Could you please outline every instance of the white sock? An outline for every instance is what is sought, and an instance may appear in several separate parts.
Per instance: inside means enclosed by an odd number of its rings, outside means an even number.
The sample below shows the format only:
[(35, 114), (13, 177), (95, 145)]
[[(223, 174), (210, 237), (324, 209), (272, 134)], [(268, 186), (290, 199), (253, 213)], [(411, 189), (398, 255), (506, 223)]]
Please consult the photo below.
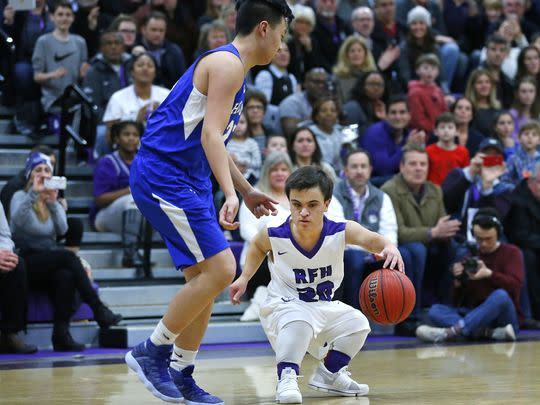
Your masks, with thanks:
[(180, 371), (189, 366), (194, 364), (194, 361), (198, 351), (192, 351), (186, 350), (174, 345), (170, 363), (170, 367)]
[(178, 335), (173, 333), (164, 325), (162, 319), (158, 324), (149, 339), (157, 346), (162, 345), (169, 345), (173, 344), (176, 339)]

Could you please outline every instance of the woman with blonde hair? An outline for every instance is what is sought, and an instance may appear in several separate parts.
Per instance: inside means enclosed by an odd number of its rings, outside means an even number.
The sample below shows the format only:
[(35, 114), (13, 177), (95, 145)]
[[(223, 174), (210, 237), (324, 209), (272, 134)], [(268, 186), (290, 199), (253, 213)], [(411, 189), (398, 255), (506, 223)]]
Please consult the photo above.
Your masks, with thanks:
[(343, 42), (338, 52), (337, 62), (333, 69), (333, 73), (335, 74), (337, 83), (337, 92), (340, 102), (343, 104), (351, 99), (351, 91), (354, 85), (362, 73), (377, 70), (373, 56), (365, 40), (359, 36), (351, 35)]
[[(293, 165), (287, 153), (281, 152), (272, 152), (266, 158), (261, 169), (261, 175), (256, 187), (259, 190), (266, 193), (278, 202), (277, 209), (277, 219), (268, 215), (259, 219), (254, 216), (243, 202), (239, 210), (240, 234), (243, 240), (245, 241), (240, 260), (241, 268), (245, 264), (246, 254), (250, 244), (250, 240), (266, 225), (271, 221), (284, 221), (290, 214), (290, 208), (288, 199), (285, 190), (285, 184), (288, 177), (293, 171)], [(262, 268), (266, 267), (265, 271), (258, 271), (249, 286), (246, 296), (251, 298), (251, 304), (245, 311), (240, 320), (243, 321), (251, 321), (259, 319), (259, 313), (260, 305), (267, 296), (266, 287), (270, 281), (270, 277), (266, 261), (263, 261)]]
[(475, 116), (470, 126), (487, 136), (490, 136), (493, 127), (493, 123), (501, 108), (501, 103), (498, 99), (496, 94), (497, 84), (495, 80), (489, 71), (480, 67), (472, 72), (468, 80), (465, 92), (465, 97), (471, 101), (475, 110)]
[(79, 293), (81, 299), (91, 307), (96, 321), (102, 329), (117, 324), (122, 319), (121, 315), (113, 313), (100, 299), (93, 287), (81, 262), (74, 252), (57, 243), (58, 236), (67, 233), (67, 214), (58, 199), (58, 187), (49, 185), (46, 180), (52, 177), (53, 168), (49, 156), (34, 151), (27, 159), (25, 172), (27, 184), (24, 190), (20, 190), (15, 193), (10, 203), (11, 221), (10, 225), (16, 247), (20, 249), (20, 255), (26, 262), (28, 282), (31, 287), (38, 289), (44, 289), (49, 292), (54, 310), (54, 323), (52, 337), (54, 351), (84, 351), (84, 344), (76, 342), (72, 337), (69, 330), (75, 292)]

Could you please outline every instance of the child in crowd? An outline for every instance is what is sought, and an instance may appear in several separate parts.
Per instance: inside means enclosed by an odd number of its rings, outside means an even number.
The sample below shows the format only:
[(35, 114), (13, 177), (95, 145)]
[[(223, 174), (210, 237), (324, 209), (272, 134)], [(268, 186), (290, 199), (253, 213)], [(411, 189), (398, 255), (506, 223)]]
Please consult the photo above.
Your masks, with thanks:
[(435, 54), (426, 54), (419, 57), (415, 65), (417, 74), (420, 80), (414, 80), (409, 82), (409, 87), (408, 96), (411, 115), (411, 127), (417, 129), (423, 130), (427, 133), (431, 133), (435, 126), (436, 118), (442, 113), (448, 110), (443, 91), (436, 83), (440, 70), (440, 64), (439, 60)]
[(463, 146), (456, 144), (457, 134), (456, 122), (453, 113), (446, 112), (442, 114), (437, 118), (434, 132), (438, 140), (437, 143), (429, 145), (426, 149), (429, 157), (429, 165), (428, 180), (440, 186), (448, 174), (451, 170), (457, 167), (464, 168), (469, 165), (470, 159), (468, 150)]
[(538, 149), (540, 145), (540, 122), (535, 120), (531, 120), (520, 128), (518, 137), (520, 146), (516, 148), (516, 152), (508, 159), (506, 172), (503, 176), (503, 180), (510, 182), (516, 185), (523, 179), (530, 177), (531, 173), (533, 173), (536, 165), (540, 163), (540, 152)]
[(284, 135), (278, 134), (272, 134), (267, 137), (266, 146), (263, 153), (265, 159), (271, 152), (278, 152), (287, 153), (287, 141)]
[(258, 180), (262, 161), (260, 149), (256, 141), (248, 136), (247, 122), (245, 113), (243, 111), (231, 139), (227, 145), (227, 151), (228, 151), (246, 180), (251, 184), (255, 184)]

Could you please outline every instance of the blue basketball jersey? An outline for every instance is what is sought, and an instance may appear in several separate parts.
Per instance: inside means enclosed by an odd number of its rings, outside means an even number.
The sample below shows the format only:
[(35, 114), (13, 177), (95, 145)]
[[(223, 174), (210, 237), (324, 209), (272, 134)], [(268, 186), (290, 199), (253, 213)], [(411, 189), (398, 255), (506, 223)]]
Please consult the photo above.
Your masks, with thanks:
[[(211, 186), (210, 180), (211, 170), (201, 143), (202, 126), (207, 106), (206, 96), (199, 92), (193, 83), (194, 70), (201, 59), (208, 54), (220, 51), (230, 52), (240, 58), (238, 51), (231, 43), (210, 51), (199, 57), (180, 78), (164, 101), (154, 112), (148, 120), (146, 130), (141, 140), (141, 147), (137, 155), (145, 169), (145, 179), (156, 188), (162, 186), (166, 188), (180, 184), (199, 190), (208, 190)], [(223, 139), (226, 144), (239, 120), (243, 107), (245, 82), (236, 94), (231, 110), (229, 122), (223, 135)]]

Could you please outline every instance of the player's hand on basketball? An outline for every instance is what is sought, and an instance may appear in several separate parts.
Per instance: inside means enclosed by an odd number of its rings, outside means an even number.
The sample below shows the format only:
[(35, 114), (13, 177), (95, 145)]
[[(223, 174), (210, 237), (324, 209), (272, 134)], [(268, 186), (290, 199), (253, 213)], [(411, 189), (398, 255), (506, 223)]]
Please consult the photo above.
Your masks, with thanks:
[(226, 198), (224, 203), (219, 213), (219, 222), (222, 227), (227, 230), (233, 230), (238, 228), (239, 223), (234, 221), (239, 208), (239, 201), (235, 193)]
[(381, 257), (385, 260), (382, 268), (394, 269), (404, 273), (404, 264), (400, 253), (397, 247), (393, 245), (388, 245), (377, 255)]
[(274, 205), (279, 203), (267, 195), (255, 189), (251, 189), (250, 191), (243, 196), (245, 204), (255, 216), (257, 218), (268, 215), (277, 215), (277, 209)]
[(241, 276), (229, 287), (229, 289), (230, 299), (233, 305), (234, 304), (240, 304), (240, 300), (243, 295), (245, 292), (247, 287), (248, 281), (247, 279)]

